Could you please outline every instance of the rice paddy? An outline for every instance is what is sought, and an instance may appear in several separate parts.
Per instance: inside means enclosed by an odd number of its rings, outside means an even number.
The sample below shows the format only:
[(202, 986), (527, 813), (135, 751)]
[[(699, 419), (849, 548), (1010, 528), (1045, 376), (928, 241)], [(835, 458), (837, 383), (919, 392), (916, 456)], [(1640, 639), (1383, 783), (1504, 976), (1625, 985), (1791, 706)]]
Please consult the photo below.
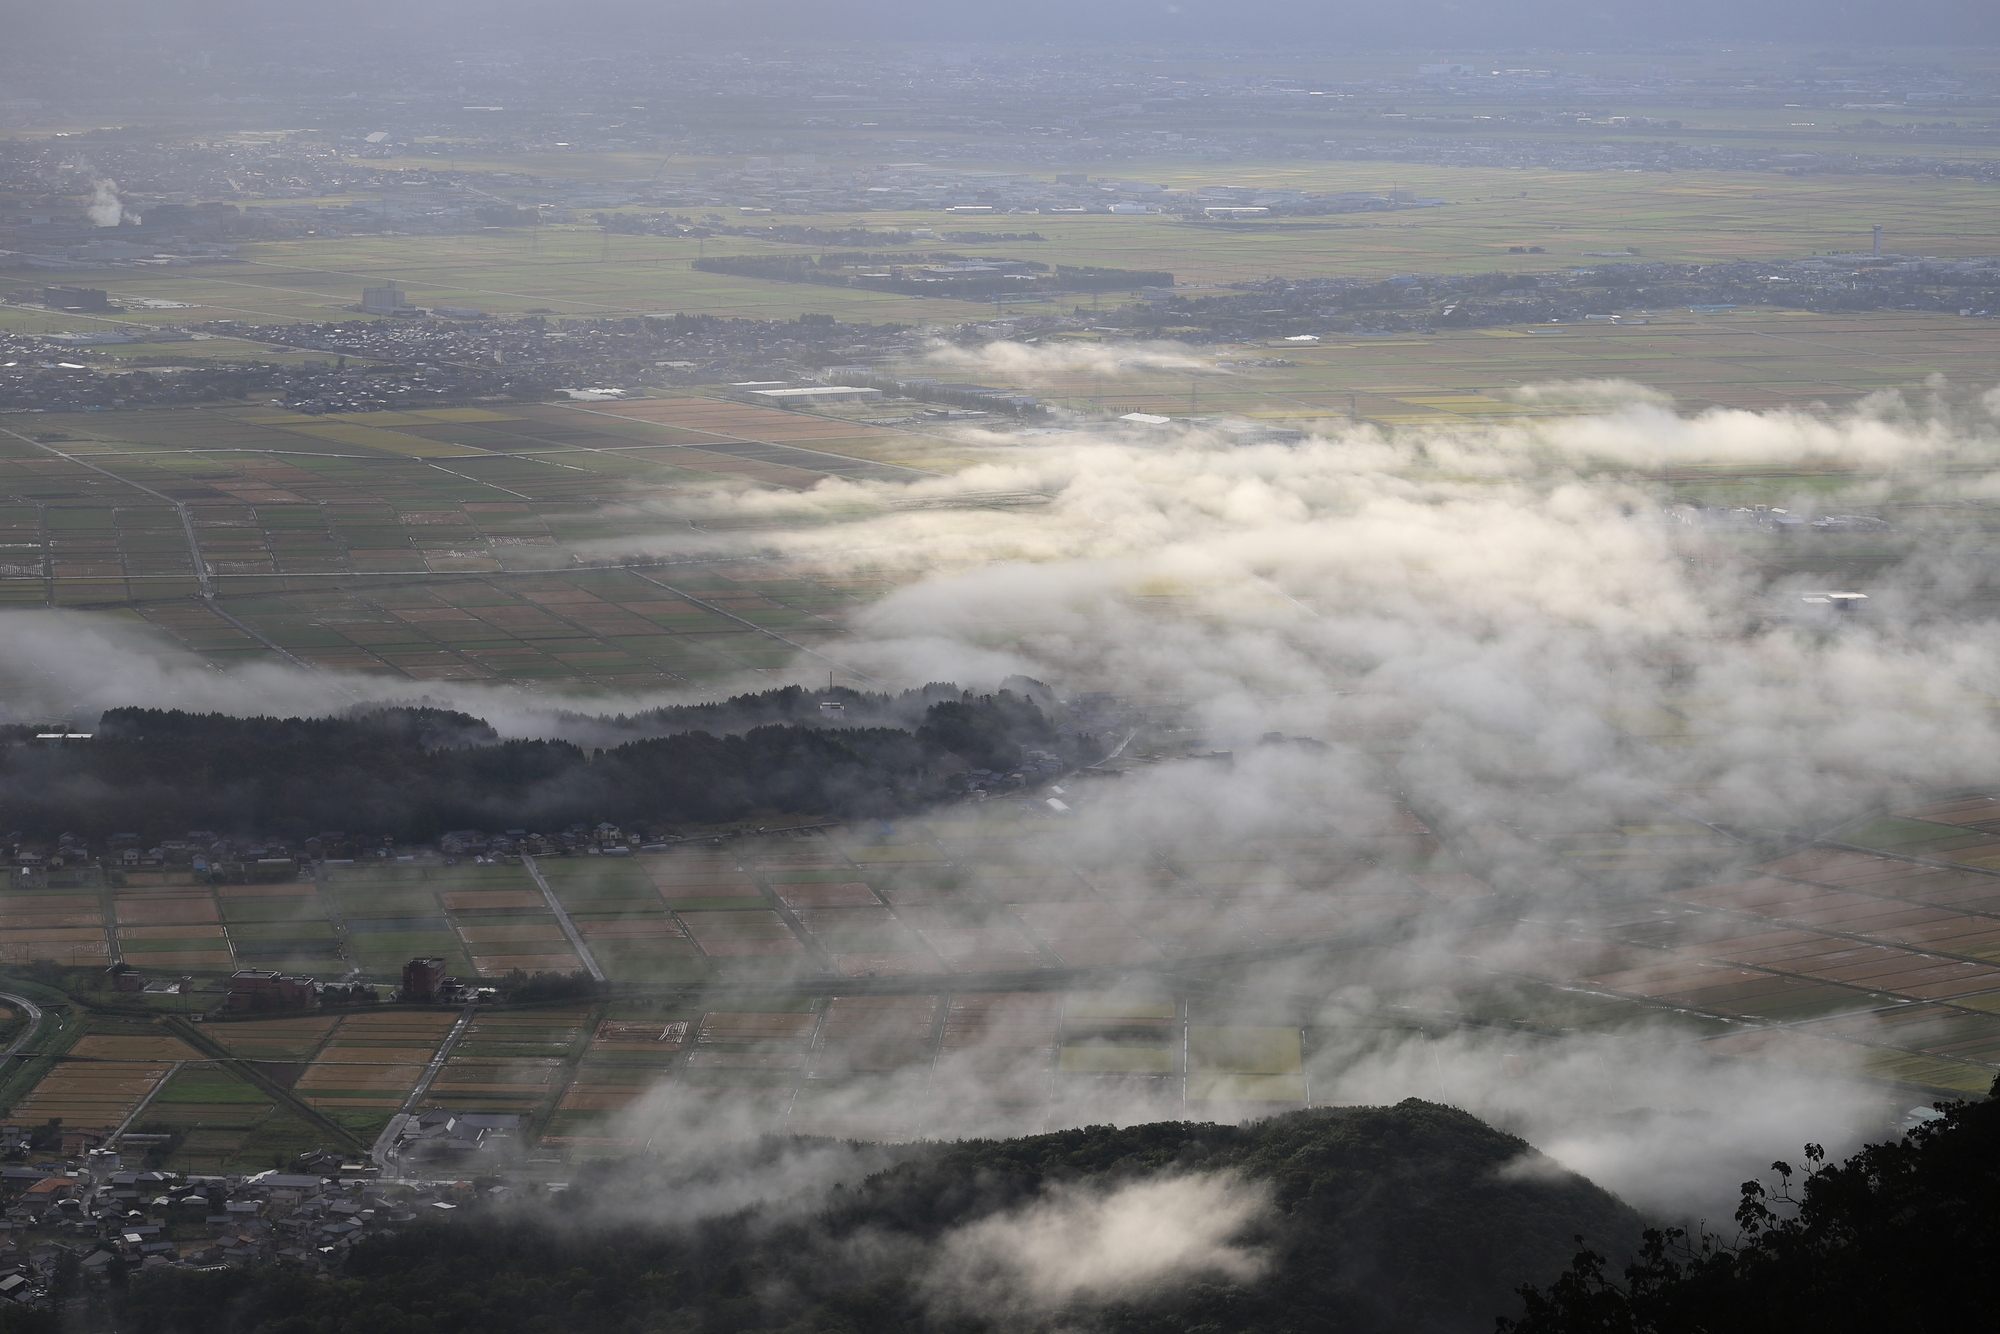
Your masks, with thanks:
[[(610, 1000), (480, 1009), (449, 1049), (457, 1008), (397, 1007), (211, 1020), (208, 1037), (317, 1111), (372, 1136), (437, 1063), (423, 1103), (527, 1114), (543, 1150), (576, 1156), (626, 1152), (665, 1109), (775, 1118), (798, 1131), (880, 1138), (1027, 1128), (1113, 1114), (1227, 1119), (1311, 1103), (1365, 1033), (1506, 1018), (1528, 1042), (1567, 1031), (1641, 1035), (1733, 1058), (1858, 1073), (1919, 1091), (1975, 1093), (2000, 1071), (2000, 874), (2000, 798), (1974, 797), (1910, 809), (1835, 836), (1841, 843), (1764, 862), (1728, 879), (1660, 892), (1624, 919), (1509, 929), (1504, 958), (1467, 935), (1455, 956), (1470, 971), (1410, 981), (1401, 1020), (1236, 987), (1225, 996), (1147, 976), (1147, 964), (1297, 950), (1387, 922), (1439, 917), (1491, 891), (1431, 850), (1417, 869), (1331, 874), (1353, 851), (1338, 838), (1247, 847), (1211, 861), (1161, 857), (1118, 868), (1075, 862), (1060, 840), (1009, 820), (919, 821), (628, 857), (543, 858), (537, 866), (614, 986)], [(411, 953), (441, 954), (465, 977), (582, 965), (522, 866), (352, 868), (260, 898), (163, 883), (136, 895), (109, 891), (99, 948), (123, 931), (216, 929), (214, 954), (236, 947), (236, 905), (281, 902), (294, 920), (340, 921), (323, 974), (390, 981)], [(93, 1025), (7, 1115), (110, 1129), (134, 1117), (182, 1129), (187, 1164), (243, 1163), (314, 1133), (282, 1105), (163, 1030), (126, 1018)], [(7, 920), (78, 918), (71, 895), (10, 894)], [(1359, 822), (1360, 839), (1430, 837), (1410, 812)], [(1365, 977), (1366, 963), (1343, 954), (1344, 977)]]

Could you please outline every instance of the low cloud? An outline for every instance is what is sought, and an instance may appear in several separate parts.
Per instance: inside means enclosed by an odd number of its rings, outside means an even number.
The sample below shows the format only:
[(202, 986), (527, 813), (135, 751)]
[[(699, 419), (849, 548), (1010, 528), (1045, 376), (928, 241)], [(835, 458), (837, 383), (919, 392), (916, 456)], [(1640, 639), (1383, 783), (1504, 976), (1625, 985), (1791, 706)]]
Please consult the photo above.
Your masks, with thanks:
[(1623, 405), (1637, 403), (1671, 406), (1675, 401), (1672, 394), (1635, 381), (1613, 378), (1539, 382), (1524, 385), (1507, 392), (1507, 396), (1523, 403), (1536, 404), (1552, 403), (1594, 405)]
[(963, 1226), (943, 1238), (925, 1287), (934, 1304), (944, 1309), (1027, 1314), (1052, 1311), (1074, 1303), (1135, 1297), (1162, 1286), (1218, 1277), (1240, 1283), (1257, 1278), (1268, 1266), (1267, 1254), (1239, 1239), (1270, 1208), (1267, 1188), (1226, 1173), (1147, 1181), (1107, 1191), (1057, 1186), (1033, 1205)]
[(123, 207), (118, 195), (116, 182), (108, 179), (99, 179), (93, 183), (93, 198), (85, 211), (95, 227), (118, 227), (123, 219)]
[(1079, 339), (1032, 344), (1000, 340), (977, 347), (941, 346), (930, 352), (924, 360), (934, 366), (1009, 376), (1031, 381), (1047, 377), (1078, 374), (1123, 375), (1135, 372), (1213, 370), (1213, 358), (1204, 358), (1188, 345), (1170, 341), (1128, 342), (1099, 342)]
[[(1021, 826), (1005, 859), (1119, 869), (1174, 850), (1233, 855), (1265, 838), (1365, 832), (1385, 789), (1480, 835), (1467, 868), (1532, 902), (1540, 929), (1497, 927), (1472, 939), (1426, 907), (1414, 939), (1339, 968), (1260, 966), (1254, 984), (1290, 998), (1341, 994), (1371, 1016), (1398, 1005), (1446, 1014), (1486, 1013), (1478, 989), (1549, 959), (1551, 923), (1599, 923), (1659, 883), (1653, 873), (1533, 853), (1537, 833), (1661, 821), (1660, 795), (1722, 824), (1798, 830), (1926, 788), (2000, 782), (2000, 627), (1987, 596), (1974, 499), (1986, 499), (2000, 399), (1938, 383), (1834, 412), (1713, 411), (1682, 418), (1620, 385), (1588, 391), (1615, 409), (1597, 415), (1394, 431), (1342, 424), (1289, 447), (1239, 447), (1196, 429), (1164, 438), (1080, 431), (996, 448), (962, 473), (908, 485), (833, 480), (808, 492), (681, 495), (674, 513), (756, 519), (730, 531), (757, 555), (890, 587), (818, 647), (895, 687), (934, 679), (989, 686), (1020, 672), (1065, 696), (1104, 690), (1142, 703), (1159, 726), (1235, 755), (1231, 765), (1157, 763), (1069, 795), (1078, 819)], [(1806, 1139), (1850, 1145), (1908, 1109), (1837, 1065), (1852, 1043), (1772, 1045), (1761, 1060), (1720, 1060), (1689, 1025), (1538, 1043), (1484, 1033), (1382, 1043), (1379, 1027), (1328, 1011), (1306, 1071), (1315, 1103), (1386, 1103), (1426, 1096), (1485, 1115), (1640, 1206), (1681, 1213), (1724, 1204), (1735, 1183)], [(240, 711), (322, 712), (347, 705), (325, 678), (269, 665), (224, 673), (53, 611), (17, 614), (0, 662), (26, 683), (15, 709), (136, 703)], [(1219, 1211), (1127, 1210), (1121, 1196), (1074, 1195), (967, 1230), (955, 1244), (962, 1292), (1002, 1285), (1036, 1254), (1056, 1252), (1042, 1304), (1152, 1274), (1109, 1240), (1167, 1227), (1155, 1250), (1251, 1265)], [(856, 1082), (815, 1100), (825, 1124), (864, 1123), (886, 1138), (984, 1132), (1006, 1052), (1044, 1061), (1054, 1027), (942, 1056), (926, 1076)], [(1231, 898), (1314, 933), (1359, 930), (1410, 902), (1392, 866), (1286, 878), (1274, 854), (1269, 878)], [(1746, 494), (1803, 518), (1881, 508), (1891, 525), (1856, 536), (1801, 525), (1789, 536), (1738, 525), (1722, 509), (1672, 511), (1658, 463), (1799, 463), (1813, 478), (1723, 476), (1731, 503)], [(659, 1091), (621, 1122), (638, 1142), (698, 1154), (745, 1131), (737, 1104), (696, 1126), (686, 1092)], [(703, 1180), (683, 1198), (723, 1211), (849, 1172), (837, 1156), (777, 1161), (747, 1189)], [(507, 687), (427, 683), (423, 691), (529, 735), (546, 703)], [(1165, 1119), (1182, 1105), (1061, 1103), (1021, 1097), (1027, 1126)], [(1870, 604), (1845, 620), (1813, 619), (1801, 592), (1847, 586), (1859, 567)], [(1053, 370), (1096, 352), (1008, 345), (984, 354)], [(1146, 876), (1111, 875), (1120, 914), (1151, 926)], [(1744, 554), (1744, 540), (1788, 544), (1784, 578)], [(355, 695), (410, 697), (414, 687), (348, 677)], [(1320, 738), (1326, 749), (1258, 744), (1270, 731)], [(689, 530), (662, 522), (656, 549), (684, 550)], [(825, 679), (818, 663), (791, 668), (798, 680)]]

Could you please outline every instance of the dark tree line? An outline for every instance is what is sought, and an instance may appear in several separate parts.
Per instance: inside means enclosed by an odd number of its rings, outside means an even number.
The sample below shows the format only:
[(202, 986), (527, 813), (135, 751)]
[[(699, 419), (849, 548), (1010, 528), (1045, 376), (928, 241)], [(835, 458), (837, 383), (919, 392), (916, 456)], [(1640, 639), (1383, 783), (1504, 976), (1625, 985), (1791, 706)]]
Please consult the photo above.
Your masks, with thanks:
[[(600, 735), (625, 739), (695, 730), (731, 732), (769, 724), (822, 721), (821, 702), (840, 704), (843, 724), (866, 724), (913, 728), (922, 720), (926, 710), (936, 702), (960, 700), (964, 693), (956, 684), (932, 682), (919, 689), (893, 693), (860, 691), (838, 686), (810, 691), (794, 686), (735, 696), (719, 702), (665, 706), (632, 714), (600, 715), (561, 713), (557, 718), (566, 733), (579, 737)], [(1010, 679), (1002, 686), (1018, 692), (1039, 688), (1039, 683), (1023, 677)]]
[(774, 281), (852, 287), (909, 295), (979, 300), (1002, 293), (1134, 290), (1141, 287), (1173, 287), (1173, 273), (1094, 266), (1053, 266), (1033, 260), (1007, 261), (1044, 275), (1023, 280), (1003, 274), (926, 275), (916, 272), (880, 276), (846, 273), (845, 268), (857, 265), (946, 263), (967, 258), (959, 254), (893, 255), (830, 252), (824, 255), (757, 255), (708, 257), (691, 261), (694, 269)]
[[(965, 766), (1003, 768), (1018, 762), (1024, 746), (1054, 745), (1054, 732), (1035, 704), (1002, 690), (998, 695), (909, 701), (907, 726), (829, 726), (802, 695), (735, 701), (716, 715), (717, 726), (751, 724), (741, 732), (678, 730), (593, 750), (566, 740), (503, 740), (480, 718), (431, 708), (378, 708), (333, 718), (248, 718), (131, 708), (107, 711), (89, 742), (17, 741), (0, 752), (0, 794), (12, 826), (40, 838), (66, 831), (96, 839), (122, 830), (162, 838), (196, 829), (302, 838), (326, 830), (390, 834), (399, 839), (426, 839), (456, 828), (554, 830), (578, 822), (654, 827), (772, 817), (823, 815), (845, 818), (899, 813), (941, 796), (945, 772)], [(783, 720), (754, 725), (761, 712)], [(672, 725), (657, 717), (645, 731)]]

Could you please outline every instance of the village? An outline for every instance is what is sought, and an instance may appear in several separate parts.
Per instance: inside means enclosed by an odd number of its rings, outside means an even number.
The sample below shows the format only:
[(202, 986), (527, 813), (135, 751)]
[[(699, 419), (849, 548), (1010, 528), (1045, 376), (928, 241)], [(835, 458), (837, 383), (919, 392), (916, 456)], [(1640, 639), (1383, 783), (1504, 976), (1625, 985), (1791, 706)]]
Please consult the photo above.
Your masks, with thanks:
[(122, 1147), (143, 1158), (147, 1142), (165, 1137), (131, 1134), (116, 1148), (97, 1147), (104, 1137), (93, 1132), (7, 1125), (0, 1132), (0, 1298), (31, 1308), (60, 1308), (121, 1286), (129, 1274), (171, 1265), (206, 1268), (284, 1262), (314, 1273), (326, 1272), (356, 1243), (420, 1221), (446, 1219), (478, 1200), (563, 1189), (562, 1184), (483, 1174), (475, 1178), (450, 1174), (476, 1159), (489, 1174), (520, 1118), (431, 1110), (419, 1117), (403, 1144), (410, 1159), (433, 1171), (419, 1176), (384, 1176), (380, 1165), (312, 1151), (279, 1168), (249, 1174), (205, 1175), (132, 1168)]

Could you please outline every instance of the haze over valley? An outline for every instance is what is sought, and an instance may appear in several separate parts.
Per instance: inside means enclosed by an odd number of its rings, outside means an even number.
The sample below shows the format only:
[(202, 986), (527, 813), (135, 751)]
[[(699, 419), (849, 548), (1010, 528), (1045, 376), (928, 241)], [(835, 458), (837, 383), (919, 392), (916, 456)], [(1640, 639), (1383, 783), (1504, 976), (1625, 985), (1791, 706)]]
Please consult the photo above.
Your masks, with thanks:
[(2000, 117), (1993, 26), (1969, 7), (1819, 14), (1776, 3), (1662, 14), (1509, 3), (1487, 13), (1030, 7), (1002, 30), (974, 11), (361, 8), (340, 21), (213, 4), (122, 9), (97, 33), (34, 15), (0, 62), (0, 562), (0, 1334), (400, 1329), (900, 1332), (1589, 1329), (1736, 1329), (1788, 1291), (1827, 1329), (1963, 1319), (1992, 1219), (1980, 1192), (2000, 1050), (2000, 381)]

